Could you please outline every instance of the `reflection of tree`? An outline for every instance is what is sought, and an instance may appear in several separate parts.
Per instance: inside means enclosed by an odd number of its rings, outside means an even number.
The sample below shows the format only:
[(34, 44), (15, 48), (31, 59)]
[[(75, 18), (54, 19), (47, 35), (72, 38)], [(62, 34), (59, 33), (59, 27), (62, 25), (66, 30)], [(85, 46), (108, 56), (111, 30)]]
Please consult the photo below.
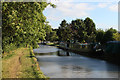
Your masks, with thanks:
[(58, 56), (70, 56), (69, 52), (67, 51), (63, 52), (58, 50), (57, 53)]
[(68, 51), (67, 53), (66, 51), (67, 56), (70, 56)]
[(58, 50), (57, 54), (58, 52), (58, 56), (60, 56), (60, 51)]

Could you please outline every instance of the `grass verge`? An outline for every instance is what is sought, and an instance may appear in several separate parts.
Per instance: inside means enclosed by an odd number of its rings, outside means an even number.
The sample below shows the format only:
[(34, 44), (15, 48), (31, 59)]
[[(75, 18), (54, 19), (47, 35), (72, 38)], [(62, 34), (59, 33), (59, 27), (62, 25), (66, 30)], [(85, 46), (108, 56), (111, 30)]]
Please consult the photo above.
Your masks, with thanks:
[(37, 60), (34, 55), (31, 48), (19, 48), (13, 51), (9, 52), (9, 54), (7, 53), (4, 54), (2, 61), (2, 69), (3, 67), (2, 72), (2, 78), (40, 78), (47, 79), (47, 78), (42, 72), (39, 67)]

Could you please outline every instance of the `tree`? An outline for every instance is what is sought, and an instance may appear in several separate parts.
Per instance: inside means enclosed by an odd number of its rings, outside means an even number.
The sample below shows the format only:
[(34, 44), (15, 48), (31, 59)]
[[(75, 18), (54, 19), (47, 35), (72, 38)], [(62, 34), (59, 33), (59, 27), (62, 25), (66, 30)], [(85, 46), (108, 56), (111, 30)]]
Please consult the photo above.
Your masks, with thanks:
[(50, 37), (50, 41), (57, 41), (58, 39), (58, 37), (55, 31), (51, 31), (53, 32), (50, 32), (50, 36), (48, 37)]
[(114, 37), (114, 35), (112, 35), (118, 31), (112, 28), (111, 28), (109, 29), (105, 32), (104, 38), (103, 36), (104, 41), (103, 39), (104, 43), (106, 43), (107, 41), (111, 41), (115, 40)]
[(114, 33), (113, 36), (113, 37), (116, 41), (120, 41), (120, 33), (116, 32), (118, 33)]
[(68, 41), (71, 40), (72, 36), (72, 31), (69, 24), (68, 26), (67, 24), (67, 28), (66, 26), (64, 30), (64, 36), (63, 34), (64, 39), (63, 37), (64, 41)]
[(59, 29), (57, 30), (57, 34), (60, 40), (61, 41), (74, 40), (75, 43), (76, 41), (83, 42), (95, 42), (96, 40), (96, 31), (95, 24), (92, 19), (91, 19), (87, 17), (85, 20), (80, 19), (72, 20), (71, 23), (68, 24), (66, 21), (67, 20), (63, 20), (60, 25)]
[(85, 25), (86, 33), (87, 31), (88, 39), (89, 41), (87, 42), (95, 42), (96, 35), (95, 37), (96, 34), (96, 31), (95, 24), (92, 19), (91, 20), (88, 16), (84, 21)]
[(2, 40), (3, 38), (2, 46), (4, 51), (10, 50), (10, 48), (24, 46), (30, 45), (34, 48), (37, 47), (37, 42), (40, 40), (45, 40), (46, 34), (46, 30), (44, 29), (45, 25), (44, 23), (46, 22), (46, 18), (43, 14), (43, 11), (49, 4), (45, 2), (26, 2), (28, 3), (24, 2), (6, 2), (2, 3), (2, 24), (3, 22), (2, 27)]
[(66, 21), (67, 20), (63, 20), (60, 25), (60, 26), (58, 30), (58, 36), (60, 41), (66, 41), (65, 37), (64, 36), (66, 35), (65, 31), (66, 33), (66, 28), (68, 24)]
[(51, 39), (50, 38), (50, 34), (52, 31), (52, 29), (50, 25), (49, 26), (47, 22), (45, 25), (46, 37), (45, 36), (46, 41), (50, 41)]
[(71, 24), (72, 26), (73, 35), (74, 41), (79, 40), (77, 41), (82, 42), (84, 39), (86, 35), (85, 29), (85, 25), (83, 21), (84, 20), (78, 19), (74, 20), (73, 20)]
[(64, 29), (68, 24), (66, 20), (63, 20), (60, 25), (60, 28)]
[(95, 32), (97, 32), (96, 37), (96, 41), (102, 43), (104, 42), (103, 39), (105, 32), (101, 29), (99, 29)]

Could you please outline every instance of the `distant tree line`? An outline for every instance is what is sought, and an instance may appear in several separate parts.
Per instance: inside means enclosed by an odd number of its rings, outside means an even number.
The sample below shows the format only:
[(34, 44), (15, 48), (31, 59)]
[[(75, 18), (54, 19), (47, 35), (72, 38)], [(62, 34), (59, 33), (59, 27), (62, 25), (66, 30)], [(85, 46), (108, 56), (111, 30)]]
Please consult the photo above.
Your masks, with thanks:
[(72, 20), (71, 23), (67, 23), (66, 19), (65, 21), (64, 19), (60, 24), (59, 28), (54, 30), (56, 31), (58, 38), (58, 40), (61, 41), (67, 42), (68, 40), (71, 41), (83, 43), (85, 42), (89, 43), (94, 42), (100, 42), (102, 44), (106, 43), (108, 41), (112, 41), (117, 40), (115, 41), (120, 41), (120, 34), (117, 32), (118, 31), (112, 28), (108, 29), (109, 30), (104, 31), (101, 29), (96, 29), (95, 22), (94, 24), (93, 20), (88, 17), (84, 20), (82, 19), (80, 19)]
[(102, 43), (103, 44), (107, 42), (108, 41), (120, 41), (120, 33), (117, 33), (119, 32), (115, 29), (111, 28), (105, 31), (101, 30), (103, 29), (98, 29), (97, 32), (96, 37), (96, 41)]

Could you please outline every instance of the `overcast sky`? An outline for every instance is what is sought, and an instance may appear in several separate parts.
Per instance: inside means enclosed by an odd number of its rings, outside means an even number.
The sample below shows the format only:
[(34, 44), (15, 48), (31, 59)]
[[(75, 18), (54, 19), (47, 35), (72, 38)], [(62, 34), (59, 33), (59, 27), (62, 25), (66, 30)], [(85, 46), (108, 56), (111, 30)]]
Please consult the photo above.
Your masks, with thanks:
[(58, 28), (60, 23), (64, 18), (69, 24), (72, 20), (79, 19), (85, 19), (86, 17), (90, 17), (95, 23), (96, 24), (96, 28), (100, 28), (104, 30), (108, 29), (108, 28), (112, 27), (118, 30), (118, 1), (108, 0), (110, 1), (104, 0), (100, 1), (94, 0), (93, 2), (93, 0), (88, 2), (87, 0), (86, 1), (80, 0), (52, 0), (51, 2), (55, 4), (58, 7), (54, 8), (53, 8), (49, 6), (43, 11), (45, 12), (43, 12), (47, 19), (48, 22), (49, 20), (49, 24), (53, 27), (51, 28)]

